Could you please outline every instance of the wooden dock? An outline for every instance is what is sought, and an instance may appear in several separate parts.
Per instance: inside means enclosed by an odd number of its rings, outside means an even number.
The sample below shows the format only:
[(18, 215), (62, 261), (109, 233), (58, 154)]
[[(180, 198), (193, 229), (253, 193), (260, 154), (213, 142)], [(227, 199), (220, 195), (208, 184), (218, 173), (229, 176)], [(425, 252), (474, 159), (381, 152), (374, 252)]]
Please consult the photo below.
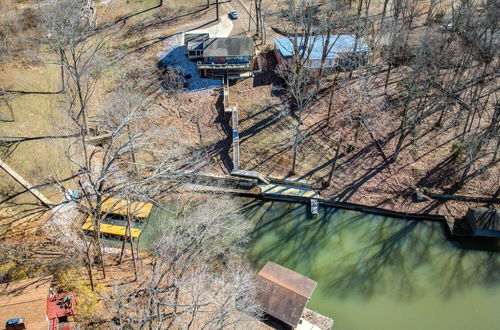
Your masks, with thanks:
[(238, 115), (237, 104), (231, 100), (229, 92), (229, 79), (223, 78), (223, 98), (224, 112), (228, 112), (231, 113), (232, 119), (232, 123), (233, 157), (233, 170), (239, 170), (240, 166), (239, 142)]

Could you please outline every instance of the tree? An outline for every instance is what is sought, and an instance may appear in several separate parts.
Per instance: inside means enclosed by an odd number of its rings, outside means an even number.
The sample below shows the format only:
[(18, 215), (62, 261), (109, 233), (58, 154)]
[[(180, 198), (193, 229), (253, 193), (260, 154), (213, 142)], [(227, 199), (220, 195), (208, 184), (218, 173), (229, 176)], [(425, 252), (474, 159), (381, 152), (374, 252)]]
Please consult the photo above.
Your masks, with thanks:
[(297, 3), (292, 0), (287, 1), (287, 8), (285, 12), (287, 25), (284, 29), (289, 40), (290, 40), (292, 56), (279, 65), (276, 71), (284, 80), (285, 88), (291, 96), (291, 106), (296, 119), (296, 122), (293, 129), (292, 155), (292, 167), (290, 173), (295, 175), (297, 158), (298, 148), (302, 141), (301, 127), (303, 120), (304, 112), (309, 104), (313, 101), (317, 91), (313, 86), (313, 72), (309, 60), (316, 37), (314, 31), (314, 14), (318, 8), (317, 3), (309, 1), (302, 0)]
[(79, 120), (83, 135), (89, 134), (90, 130), (88, 121), (89, 103), (95, 90), (97, 82), (104, 65), (101, 52), (105, 44), (103, 37), (92, 38), (90, 34), (95, 26), (95, 14), (90, 0), (64, 0), (55, 2), (46, 8), (42, 15), (43, 27), (48, 43), (54, 54), (60, 58), (61, 64), (67, 73), (68, 79), (67, 85), (68, 87), (67, 94), (71, 108), (72, 116)]
[(239, 212), (239, 206), (232, 201), (214, 198), (203, 201), (190, 199), (179, 202), (176, 209), (165, 210), (168, 215), (163, 219), (159, 219), (157, 236), (151, 249), (151, 262), (146, 265), (143, 277), (138, 287), (128, 287), (125, 295), (121, 289), (108, 298), (109, 305), (115, 316), (115, 322), (121, 327), (149, 327), (168, 328), (182, 326), (199, 329), (219, 329), (250, 321), (259, 315), (259, 309), (255, 301), (255, 288), (253, 282), (253, 271), (236, 260), (242, 257), (243, 245), (248, 239), (248, 232), (252, 227)]

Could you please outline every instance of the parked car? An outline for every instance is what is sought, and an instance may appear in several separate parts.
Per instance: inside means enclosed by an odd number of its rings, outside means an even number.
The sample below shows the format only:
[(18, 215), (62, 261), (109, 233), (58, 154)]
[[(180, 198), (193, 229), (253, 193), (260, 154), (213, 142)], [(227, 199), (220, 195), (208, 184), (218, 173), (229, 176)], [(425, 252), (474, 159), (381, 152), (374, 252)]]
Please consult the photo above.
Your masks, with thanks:
[(231, 11), (232, 12), (229, 12), (228, 16), (230, 17), (228, 18), (235, 20), (233, 19), (238, 19), (239, 17), (237, 12), (235, 11)]

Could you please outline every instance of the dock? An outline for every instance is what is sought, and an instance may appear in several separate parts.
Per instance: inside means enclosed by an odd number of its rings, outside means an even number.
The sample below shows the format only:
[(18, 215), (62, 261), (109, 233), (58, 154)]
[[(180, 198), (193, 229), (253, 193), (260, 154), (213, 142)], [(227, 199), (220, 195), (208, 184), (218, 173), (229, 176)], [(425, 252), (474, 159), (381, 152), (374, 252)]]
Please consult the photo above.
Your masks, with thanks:
[(259, 184), (258, 187), (260, 188), (262, 196), (290, 196), (308, 198), (317, 198), (318, 195), (317, 192), (309, 188), (293, 185), (289, 185), (273, 183), (267, 184)]
[(240, 167), (239, 152), (239, 140), (238, 119), (238, 115), (237, 104), (231, 100), (229, 92), (229, 79), (223, 78), (223, 98), (224, 112), (228, 112), (231, 113), (232, 119), (232, 129), (233, 151), (233, 169), (238, 171)]

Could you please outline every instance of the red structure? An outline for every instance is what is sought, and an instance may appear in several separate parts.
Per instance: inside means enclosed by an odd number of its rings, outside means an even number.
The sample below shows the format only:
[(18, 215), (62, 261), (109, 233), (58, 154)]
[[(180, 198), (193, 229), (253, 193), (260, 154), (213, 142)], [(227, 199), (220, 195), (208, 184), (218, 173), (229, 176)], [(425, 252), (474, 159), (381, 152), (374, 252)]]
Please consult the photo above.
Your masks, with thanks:
[[(74, 316), (76, 313), (76, 301), (74, 293), (65, 293), (63, 294), (55, 294), (51, 296), (47, 299), (47, 316), (50, 322), (49, 329), (51, 330), (55, 330), (59, 329), (59, 322), (66, 322), (68, 317)], [(63, 330), (67, 330), (72, 329), (69, 326), (62, 328)]]

